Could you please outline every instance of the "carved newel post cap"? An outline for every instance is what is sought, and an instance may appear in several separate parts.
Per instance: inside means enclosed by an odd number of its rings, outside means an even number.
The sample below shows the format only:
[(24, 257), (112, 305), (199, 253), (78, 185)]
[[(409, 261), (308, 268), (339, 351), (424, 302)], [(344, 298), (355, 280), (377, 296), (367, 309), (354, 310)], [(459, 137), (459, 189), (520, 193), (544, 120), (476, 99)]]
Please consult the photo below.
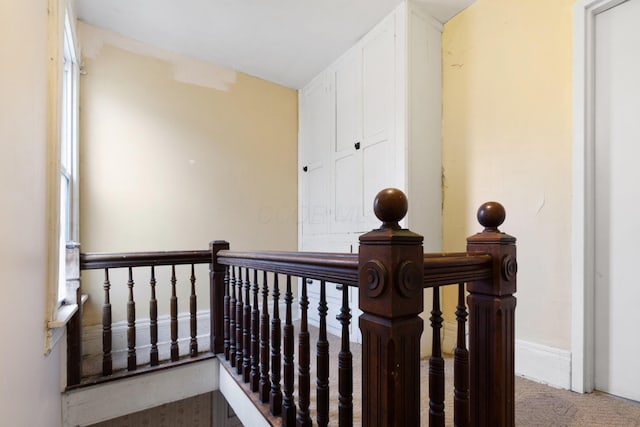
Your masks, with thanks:
[(500, 203), (491, 201), (492, 202), (487, 202), (481, 205), (478, 210), (477, 215), (478, 222), (485, 227), (485, 232), (498, 232), (498, 227), (503, 224), (506, 214), (504, 207)]
[(403, 219), (407, 212), (408, 208), (408, 201), (406, 196), (401, 190), (394, 188), (387, 188), (379, 192), (374, 199), (374, 212), (377, 218), (383, 222), (382, 229), (400, 229), (399, 221)]

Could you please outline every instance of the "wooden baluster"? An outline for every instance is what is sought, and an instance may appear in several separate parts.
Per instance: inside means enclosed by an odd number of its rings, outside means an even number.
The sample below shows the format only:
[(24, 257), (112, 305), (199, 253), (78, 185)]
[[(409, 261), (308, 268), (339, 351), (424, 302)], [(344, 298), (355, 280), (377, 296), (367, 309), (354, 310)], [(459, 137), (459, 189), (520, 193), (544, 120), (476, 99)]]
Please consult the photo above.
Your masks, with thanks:
[(158, 342), (157, 304), (156, 293), (156, 289), (155, 266), (151, 265), (151, 276), (150, 280), (151, 296), (149, 308), (150, 314), (150, 342), (151, 346), (150, 353), (150, 366), (157, 366), (159, 363), (159, 358), (157, 342)]
[(170, 347), (171, 357), (171, 361), (179, 361), (178, 333), (178, 328), (177, 315), (178, 311), (177, 304), (178, 304), (176, 292), (176, 283), (177, 281), (175, 273), (175, 265), (172, 265), (170, 282), (171, 284), (170, 311), (170, 319), (171, 341)]
[(136, 343), (135, 330), (135, 304), (133, 292), (134, 283), (132, 273), (132, 267), (128, 267), (129, 276), (127, 284), (129, 291), (127, 306), (127, 340), (128, 344), (127, 369), (130, 371), (135, 370), (137, 366), (136, 357), (136, 351), (135, 347)]
[(283, 406), (282, 425), (286, 427), (295, 425), (296, 417), (296, 408), (293, 395), (294, 389), (294, 330), (292, 320), (292, 310), (293, 296), (291, 286), (291, 277), (287, 276), (285, 299), (286, 308), (285, 323), (283, 330), (284, 336), (283, 340), (284, 346), (283, 365)]
[(311, 426), (311, 420), (309, 411), (310, 399), (310, 341), (308, 329), (307, 316), (309, 303), (307, 295), (307, 283), (303, 279), (300, 301), (301, 315), (299, 339), (299, 346), (298, 359), (299, 363), (298, 378), (298, 387), (299, 399), (297, 421), (297, 425), (306, 427)]
[(194, 269), (194, 264), (191, 264), (191, 273), (190, 280), (191, 284), (190, 307), (190, 330), (191, 334), (190, 345), (190, 357), (196, 357), (198, 353), (197, 330), (197, 300), (195, 288), (196, 279)]
[(269, 351), (270, 353), (270, 341), (269, 330), (270, 318), (268, 310), (268, 287), (267, 272), (263, 271), (262, 305), (262, 311), (260, 321), (260, 379), (259, 394), (261, 402), (266, 403), (270, 401), (270, 395), (271, 385), (269, 376), (270, 368)]
[(497, 229), (504, 221), (506, 214), (503, 206), (495, 202), (487, 202), (479, 208), (477, 218), (485, 230), (467, 239), (467, 252), (484, 252), (490, 254), (493, 260), (492, 264), (493, 276), (489, 279), (467, 283), (469, 314), (469, 349), (470, 375), (469, 379), (470, 405), (470, 418), (475, 426), (507, 427), (515, 425), (514, 353), (515, 341), (514, 321), (516, 300), (513, 295), (516, 291), (516, 279), (517, 267), (515, 238)]
[(224, 325), (224, 351), (225, 359), (229, 361), (230, 345), (230, 291), (229, 284), (230, 278), (229, 273), (230, 267), (225, 267), (224, 286), (224, 315), (223, 319)]
[(243, 299), (242, 286), (243, 282), (242, 275), (242, 268), (238, 266), (238, 279), (236, 283), (237, 287), (236, 319), (236, 359), (235, 361), (236, 371), (238, 375), (242, 375), (243, 363)]
[(444, 361), (442, 357), (441, 344), (441, 331), (443, 320), (440, 305), (440, 291), (438, 286), (433, 288), (433, 308), (431, 312), (432, 342), (432, 354), (429, 360), (429, 427), (444, 427), (445, 418), (444, 407)]
[(243, 322), (243, 348), (244, 352), (243, 356), (243, 379), (246, 383), (250, 381), (251, 359), (251, 319), (250, 290), (249, 269), (245, 268), (245, 280), (244, 284), (245, 292), (245, 298)]
[(273, 318), (271, 324), (271, 383), (270, 410), (273, 415), (277, 415), (281, 414), (282, 395), (280, 384), (281, 358), (281, 323), (279, 315), (279, 297), (278, 274), (274, 274), (273, 307)]
[(236, 306), (236, 270), (234, 266), (230, 267), (231, 271), (231, 281), (230, 279), (231, 296), (229, 302), (229, 356), (227, 360), (229, 360), (232, 367), (236, 366), (235, 365), (236, 355), (236, 342), (235, 338), (236, 334), (235, 330), (236, 324), (235, 320)]
[(457, 340), (456, 347), (454, 351), (454, 425), (461, 427), (465, 427), (470, 424), (469, 415), (469, 368), (468, 351), (466, 347), (466, 320), (468, 316), (464, 299), (465, 297), (464, 283), (458, 284), (458, 303), (456, 307), (457, 331)]
[(317, 343), (317, 422), (318, 426), (327, 426), (329, 421), (329, 343), (327, 339), (327, 331), (326, 316), (328, 311), (328, 307), (326, 299), (326, 285), (325, 281), (320, 281), (320, 298), (318, 310), (319, 316), (319, 335)]
[(335, 317), (340, 321), (342, 327), (341, 336), (341, 349), (338, 356), (339, 394), (339, 425), (349, 427), (353, 425), (353, 367), (352, 354), (350, 350), (349, 330), (351, 317), (348, 299), (348, 287), (345, 285), (341, 285), (342, 295), (342, 303), (339, 314)]
[(259, 338), (260, 326), (259, 328), (260, 313), (258, 303), (258, 270), (254, 270), (253, 287), (252, 285), (253, 296), (253, 300), (251, 316), (251, 360), (250, 387), (252, 392), (257, 392), (259, 388), (260, 375), (259, 368)]
[(423, 328), (423, 322), (419, 315), (423, 310), (424, 255), (421, 236), (401, 228), (398, 222), (405, 216), (408, 206), (406, 196), (398, 189), (386, 189), (377, 194), (373, 210), (382, 223), (381, 228), (360, 236), (359, 261), (359, 306), (363, 313), (359, 319), (363, 342), (362, 347), (362, 409), (362, 424), (368, 427), (393, 427), (416, 426), (420, 425), (420, 338)]
[(225, 241), (213, 241), (208, 245), (211, 252), (211, 261), (209, 271), (209, 284), (210, 290), (209, 294), (210, 306), (210, 351), (215, 354), (224, 354), (228, 359), (228, 298), (229, 294), (228, 289), (228, 267), (219, 262), (219, 253), (220, 251), (229, 249), (229, 243)]
[(102, 309), (102, 316), (103, 332), (102, 336), (103, 344), (103, 365), (102, 374), (105, 376), (112, 374), (112, 356), (111, 352), (112, 348), (112, 333), (111, 326), (112, 320), (112, 315), (110, 299), (110, 291), (109, 270), (105, 267), (105, 276), (103, 288), (104, 290), (104, 301)]

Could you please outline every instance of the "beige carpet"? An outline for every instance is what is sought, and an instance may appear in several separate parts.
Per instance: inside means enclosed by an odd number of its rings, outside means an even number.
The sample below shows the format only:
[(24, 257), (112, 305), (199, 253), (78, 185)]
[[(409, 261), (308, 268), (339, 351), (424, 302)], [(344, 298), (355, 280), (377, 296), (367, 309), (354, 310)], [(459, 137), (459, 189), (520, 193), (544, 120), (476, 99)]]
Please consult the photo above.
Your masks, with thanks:
[[(565, 390), (561, 390), (516, 376), (516, 426), (557, 427), (563, 426), (616, 427), (640, 427), (640, 403), (619, 398), (599, 392), (588, 394), (580, 394)], [(361, 358), (361, 345), (352, 344), (354, 367), (354, 425), (361, 425), (360, 407), (361, 373), (359, 362)], [(340, 342), (339, 337), (329, 336), (332, 359), (330, 384), (332, 388), (331, 419), (337, 419), (337, 369), (335, 368)], [(445, 361), (446, 375), (446, 399), (445, 403), (446, 425), (453, 426), (453, 360), (448, 357)], [(424, 360), (421, 364), (421, 373), (423, 377), (421, 384), (421, 426), (428, 426), (428, 361)], [(312, 350), (316, 349), (314, 345), (317, 335), (317, 329), (310, 327)], [(312, 387), (316, 368), (312, 365)]]
[(587, 394), (580, 394), (543, 385), (517, 376), (515, 385), (516, 393), (516, 424), (522, 426), (556, 426), (627, 427), (640, 426), (640, 403), (618, 398), (604, 393), (598, 392)]

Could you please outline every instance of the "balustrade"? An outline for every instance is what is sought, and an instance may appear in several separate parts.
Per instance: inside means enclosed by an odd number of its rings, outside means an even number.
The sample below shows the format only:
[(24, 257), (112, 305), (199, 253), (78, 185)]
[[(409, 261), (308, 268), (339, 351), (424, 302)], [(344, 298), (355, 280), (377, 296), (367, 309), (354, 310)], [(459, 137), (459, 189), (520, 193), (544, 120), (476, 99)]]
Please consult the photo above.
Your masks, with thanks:
[[(122, 369), (130, 373), (162, 367), (160, 344), (168, 346), (168, 359), (178, 363), (185, 355), (195, 359), (203, 353), (198, 350), (197, 298), (196, 289), (196, 264), (211, 264), (211, 250), (202, 251), (187, 251), (105, 254), (97, 253), (80, 255), (80, 269), (83, 271), (104, 269), (102, 312), (102, 367), (100, 373), (85, 375), (79, 374), (74, 381), (67, 382), (69, 387), (106, 381), (126, 376)], [(115, 288), (126, 290), (125, 313), (125, 321), (126, 343), (124, 348), (114, 347), (113, 301), (112, 297)], [(178, 299), (177, 288), (186, 284), (189, 286), (188, 330), (188, 350), (181, 353), (180, 347)], [(168, 286), (170, 294), (168, 303), (170, 308), (168, 323), (170, 334), (168, 342), (159, 343), (158, 286)], [(143, 293), (141, 287), (142, 282), (148, 283), (149, 295), (148, 314), (140, 318), (136, 308), (137, 300)], [(179, 280), (176, 271), (177, 265), (186, 265), (190, 268), (189, 275)], [(114, 353), (126, 352), (125, 364), (121, 366), (114, 366)], [(124, 269), (126, 282), (114, 283), (111, 274)], [(140, 325), (148, 325), (148, 341), (144, 338), (140, 344)], [(158, 283), (158, 269), (169, 269), (163, 272), (163, 277), (168, 277), (168, 283)], [(70, 369), (82, 371), (80, 367), (70, 367)], [(82, 347), (71, 343), (75, 349)], [(79, 355), (69, 359), (76, 360)], [(148, 351), (146, 355), (141, 354)]]
[[(83, 254), (81, 269), (104, 269), (102, 316), (102, 377), (113, 376), (112, 294), (113, 286), (126, 286), (127, 371), (138, 371), (136, 297), (143, 293), (138, 269), (149, 271), (149, 366), (158, 367), (162, 364), (158, 331), (158, 287), (168, 285), (158, 281), (158, 267), (170, 268), (169, 289), (170, 361), (199, 356), (195, 264), (210, 264), (210, 348), (250, 395), (255, 394), (254, 402), (289, 426), (328, 425), (334, 416), (341, 427), (354, 425), (354, 364), (349, 332), (352, 320), (348, 289), (358, 287), (362, 344), (362, 390), (355, 390), (355, 397), (361, 400), (362, 424), (369, 426), (420, 425), (420, 381), (429, 381), (429, 425), (444, 426), (446, 417), (452, 415), (455, 425), (513, 426), (513, 315), (515, 307), (515, 239), (497, 230), (505, 218), (502, 206), (490, 202), (481, 207), (477, 216), (485, 230), (468, 239), (467, 253), (423, 254), (422, 237), (398, 226), (407, 209), (407, 200), (398, 190), (385, 190), (376, 197), (375, 212), (383, 226), (360, 237), (359, 254), (338, 254), (279, 252), (233, 252), (226, 241), (214, 241), (206, 251), (128, 254)], [(452, 362), (454, 367), (453, 408), (445, 408), (445, 360), (442, 347), (443, 314), (440, 298), (444, 286), (456, 287), (456, 342)], [(339, 344), (332, 350), (327, 331), (328, 306), (325, 287), (337, 284), (343, 298), (336, 317), (342, 329)], [(420, 341), (423, 330), (423, 293), (430, 288), (433, 293), (430, 322), (432, 351), (427, 368), (421, 372)], [(180, 355), (178, 323), (178, 287), (189, 286), (189, 314), (188, 350)], [(318, 318), (315, 358), (311, 357), (311, 335), (308, 320), (309, 310), (317, 310)], [(128, 279), (124, 284), (112, 283), (110, 271), (125, 267)], [(319, 306), (309, 307), (308, 287), (319, 286)], [(189, 264), (190, 276), (179, 279), (175, 266)], [(329, 383), (332, 371), (337, 373), (338, 384)], [(310, 387), (315, 370), (315, 388)]]

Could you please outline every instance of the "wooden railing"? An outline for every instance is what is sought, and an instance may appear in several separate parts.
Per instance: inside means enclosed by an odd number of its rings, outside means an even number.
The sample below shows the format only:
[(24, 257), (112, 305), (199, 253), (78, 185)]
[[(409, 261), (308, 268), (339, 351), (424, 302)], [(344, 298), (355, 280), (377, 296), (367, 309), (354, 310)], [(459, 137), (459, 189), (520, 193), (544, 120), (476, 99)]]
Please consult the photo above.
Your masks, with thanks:
[[(89, 384), (120, 377), (133, 373), (144, 372), (162, 367), (158, 344), (158, 302), (156, 294), (158, 268), (166, 268), (167, 282), (160, 285), (170, 287), (169, 305), (170, 355), (168, 359), (172, 362), (179, 362), (183, 356), (194, 358), (200, 355), (197, 336), (197, 325), (196, 264), (211, 264), (211, 250), (194, 251), (149, 252), (127, 253), (84, 253), (80, 255), (80, 271), (104, 270), (102, 313), (102, 369), (98, 375), (82, 375), (82, 355), (81, 334), (75, 331), (80, 328), (80, 315), (70, 323), (74, 325), (73, 334), (68, 334), (68, 347), (75, 350), (68, 357), (67, 387), (73, 387), (82, 383)], [(127, 324), (126, 337), (127, 344), (126, 371), (116, 372), (113, 366), (112, 347), (112, 311), (111, 292), (115, 285), (127, 290), (126, 311), (126, 320)], [(190, 265), (188, 276), (181, 278), (181, 284), (187, 283), (190, 288), (188, 313), (190, 334), (188, 354), (180, 354), (178, 342), (178, 306), (176, 265)], [(149, 348), (148, 363), (139, 364), (138, 357), (140, 350), (136, 345), (136, 321), (148, 315), (149, 327)], [(134, 288), (138, 294), (144, 286), (144, 294), (148, 296), (148, 311), (143, 309), (145, 314), (137, 318)], [(117, 269), (126, 269), (126, 283), (112, 283), (112, 272)]]
[[(361, 401), (361, 424), (367, 426), (420, 426), (420, 382), (429, 380), (429, 426), (445, 425), (445, 363), (441, 349), (442, 308), (440, 302), (441, 288), (453, 286), (458, 299), (455, 313), (458, 330), (454, 355), (453, 420), (457, 426), (514, 426), (514, 322), (516, 279), (515, 238), (498, 231), (506, 215), (501, 205), (491, 202), (481, 206), (477, 215), (483, 231), (467, 239), (467, 253), (423, 254), (422, 237), (397, 225), (407, 211), (407, 198), (398, 190), (388, 189), (378, 194), (374, 209), (383, 226), (360, 237), (359, 254), (302, 253), (298, 252), (233, 252), (225, 241), (213, 241), (208, 251), (157, 254), (84, 255), (82, 268), (106, 268), (104, 308), (105, 364), (108, 368), (109, 304), (108, 268), (210, 262), (210, 302), (211, 324), (210, 347), (226, 369), (233, 373), (239, 386), (244, 388), (272, 425), (325, 426), (332, 420), (342, 427), (354, 424), (354, 397)], [(327, 285), (341, 284), (341, 304), (337, 317), (342, 329), (336, 361), (332, 366), (327, 328)], [(349, 333), (353, 308), (349, 304), (349, 288), (358, 288), (359, 326), (362, 333), (362, 358), (355, 361), (355, 367), (362, 369), (362, 388), (354, 390), (354, 362)], [(424, 293), (429, 287), (433, 292), (430, 322), (432, 331), (432, 350), (427, 373), (420, 372), (420, 340), (423, 329)], [(312, 356), (308, 315), (310, 310), (317, 310), (319, 320), (314, 361), (315, 378), (312, 382)], [(318, 286), (319, 302), (318, 307), (309, 307), (309, 286)], [(329, 380), (330, 372), (338, 372), (337, 390), (332, 390)], [(128, 369), (135, 369), (135, 358)], [(153, 266), (150, 285), (153, 290)], [(299, 302), (293, 305), (296, 292)], [(135, 342), (129, 348), (135, 353)]]
[[(439, 290), (444, 286), (455, 286), (457, 295), (456, 318), (458, 326), (456, 348), (454, 352), (454, 425), (510, 426), (514, 424), (514, 375), (515, 239), (497, 230), (504, 220), (504, 209), (498, 203), (486, 203), (478, 210), (478, 218), (485, 230), (468, 239), (467, 252), (454, 254), (423, 254), (421, 236), (400, 228), (398, 223), (406, 214), (407, 200), (399, 190), (385, 190), (378, 195), (374, 204), (376, 214), (383, 223), (381, 228), (361, 236), (359, 254), (292, 253), (288, 252), (231, 252), (223, 241), (213, 245), (213, 287), (218, 299), (216, 336), (212, 337), (213, 347), (249, 394), (255, 393), (254, 402), (274, 424), (312, 426), (312, 411), (318, 426), (324, 426), (334, 416), (341, 427), (353, 425), (353, 365), (349, 334), (351, 314), (347, 296), (349, 287), (358, 287), (362, 348), (362, 389), (354, 391), (362, 398), (362, 426), (420, 426), (420, 382), (429, 377), (429, 426), (445, 426), (444, 360), (442, 355), (440, 330), (443, 322)], [(336, 367), (329, 367), (326, 287), (328, 283), (342, 284), (342, 305), (337, 316), (342, 326), (341, 344)], [(316, 371), (315, 393), (311, 393), (310, 363), (311, 359), (308, 324), (308, 279), (319, 286), (319, 330), (315, 354)], [(431, 311), (432, 351), (427, 376), (420, 373), (420, 339), (423, 329), (422, 313), (425, 288), (433, 288), (433, 306)], [(330, 410), (329, 369), (338, 369), (337, 415)], [(298, 283), (299, 305), (293, 307), (293, 286)], [(280, 298), (284, 291), (285, 318), (280, 315)], [(291, 313), (300, 311), (299, 326), (294, 324)], [(469, 349), (466, 348), (466, 325), (469, 316)], [(297, 352), (294, 343), (296, 326), (299, 330)]]

